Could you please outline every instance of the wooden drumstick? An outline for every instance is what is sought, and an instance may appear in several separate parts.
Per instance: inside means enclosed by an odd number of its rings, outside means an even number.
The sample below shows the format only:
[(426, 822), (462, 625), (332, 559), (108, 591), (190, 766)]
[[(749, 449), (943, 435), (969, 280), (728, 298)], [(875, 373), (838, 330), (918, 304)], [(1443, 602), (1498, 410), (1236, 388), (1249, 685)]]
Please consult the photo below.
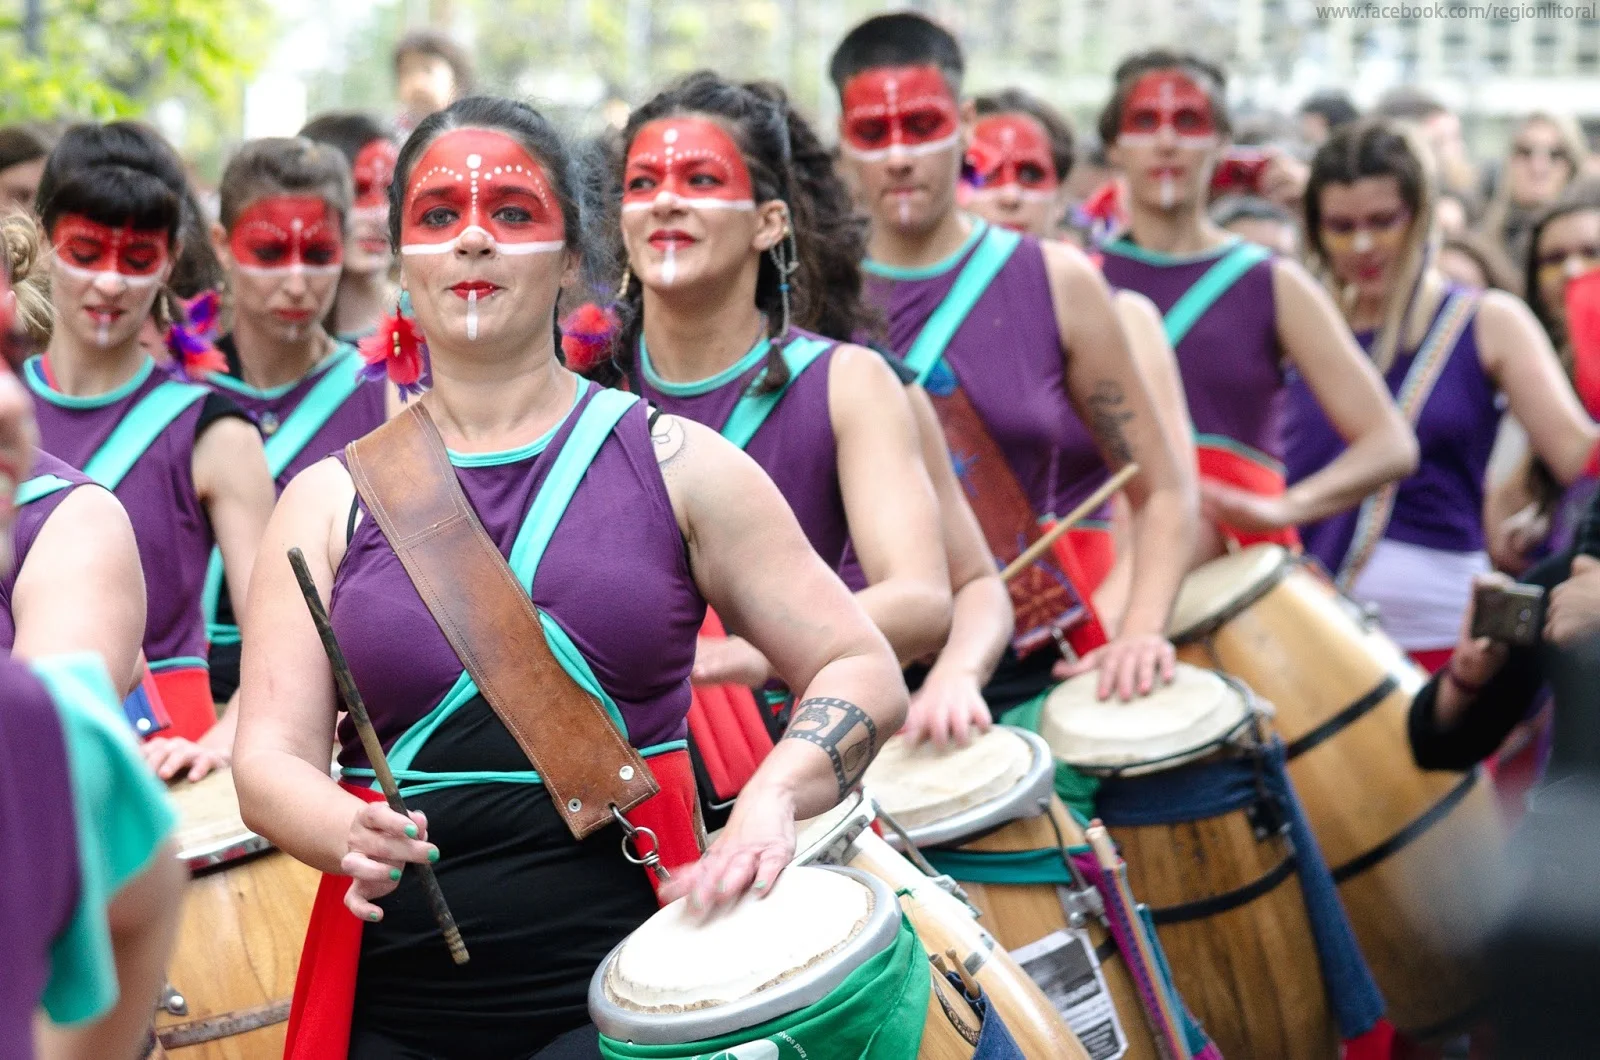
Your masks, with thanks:
[(1035, 561), (1063, 535), (1099, 507), (1138, 473), (1140, 467), (1135, 463), (1129, 463), (1123, 467), (1106, 482), (1064, 517), (1056, 522), (1052, 527), (1005, 567), (1001, 574), (1002, 581), (1009, 581)]
[[(371, 722), (355, 680), (333, 630), (330, 620), (300, 549), (294, 546), (288, 550), (288, 557), (321, 640), (343, 700), (390, 807), (404, 817), (408, 814), (380, 741)], [(431, 866), (423, 861), (412, 866), (417, 871), (435, 919), (446, 941), (454, 964), (463, 965), (469, 961), (469, 955)]]
[(1126, 868), (1116, 850), (1107, 830), (1097, 817), (1085, 830), (1085, 835), (1105, 876), (1115, 888), (1114, 899), (1122, 909), (1130, 925), (1141, 961), (1150, 974), (1158, 1011), (1154, 1014), (1162, 1025), (1154, 1028), (1157, 1038), (1167, 1044), (1166, 1052), (1175, 1060), (1190, 1060), (1186, 1036), (1169, 994), (1160, 978), (1160, 967), (1148, 939), (1126, 876)]

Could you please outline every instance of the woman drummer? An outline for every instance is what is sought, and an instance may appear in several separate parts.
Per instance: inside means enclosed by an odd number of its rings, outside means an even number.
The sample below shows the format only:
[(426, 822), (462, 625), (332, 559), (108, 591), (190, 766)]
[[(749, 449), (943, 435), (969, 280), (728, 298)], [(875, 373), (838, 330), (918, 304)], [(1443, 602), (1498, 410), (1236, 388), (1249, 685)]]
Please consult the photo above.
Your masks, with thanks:
[(375, 331), (378, 321), (393, 304), (395, 292), (390, 278), (394, 260), (388, 240), (388, 195), (398, 148), (377, 122), (365, 113), (353, 112), (328, 112), (313, 119), (298, 133), (302, 137), (338, 149), (347, 159), (353, 180), (354, 200), (347, 227), (343, 260), (334, 307), (326, 321), (327, 331), (344, 341), (356, 342)]
[[(1500, 291), (1473, 292), (1450, 285), (1431, 261), (1433, 186), (1419, 151), (1402, 131), (1380, 120), (1344, 126), (1320, 149), (1313, 162), (1305, 200), (1307, 243), (1355, 334), (1414, 427), (1423, 455), (1417, 472), (1352, 511), (1301, 527), (1304, 544), (1360, 602), (1376, 605), (1388, 634), (1430, 672), (1444, 666), (1454, 647), (1474, 575), (1489, 570), (1483, 519), (1485, 472), (1501, 417), (1500, 398), (1529, 433), (1532, 450), (1564, 485), (1576, 480), (1594, 455), (1600, 432), (1576, 397), (1543, 330), (1521, 301)], [(1290, 483), (1317, 473), (1340, 455), (1342, 444), (1301, 379), (1291, 383), (1286, 414), (1286, 464)]]
[[(120, 695), (130, 692), (135, 685), (147, 606), (137, 544), (127, 515), (115, 497), (65, 462), (35, 447), (26, 473), (16, 485), (16, 511), (10, 538), (12, 561), (8, 572), (0, 576), (0, 649), (25, 659), (90, 651), (100, 656)], [(0, 240), (6, 252), (6, 275), (27, 274), (42, 250), (32, 218), (15, 215), (0, 222)], [(21, 302), (0, 309), (48, 337), (52, 308), (40, 290), (24, 289)]]
[[(714, 432), (578, 378), (557, 361), (553, 319), (560, 286), (577, 278), (580, 223), (565, 150), (549, 122), (522, 103), (474, 96), (423, 121), (400, 152), (392, 195), (391, 235), (431, 364), (432, 388), (422, 397), (469, 503), (503, 557), (528, 523), (547, 543), (523, 581), (561, 643), (562, 668), (607, 706), (664, 787), (660, 850), (674, 876), (663, 898), (684, 892), (701, 908), (769, 887), (794, 850), (793, 822), (836, 804), (904, 714), (905, 694), (892, 652), (808, 542), (766, 474)], [(234, 770), (246, 823), (304, 862), (352, 880), (323, 886), (365, 923), (353, 985), (309, 978), (299, 1011), (326, 1001), (337, 985), (354, 1032), (321, 1036), (331, 1056), (596, 1056), (595, 1031), (584, 1026), (586, 982), (604, 954), (657, 908), (647, 874), (625, 860), (613, 828), (575, 844), (525, 755), (470, 681), (459, 694), (462, 667), (339, 460), (326, 460), (291, 482), (272, 518), (248, 609), (241, 722)], [(713, 849), (694, 865), (693, 789), (682, 746), (696, 638), (707, 601), (748, 637), (790, 687), (803, 690), (795, 723), (749, 782)], [(328, 662), (283, 552), (302, 548), (382, 740), (414, 808), (411, 820), (340, 787), (326, 773), (338, 703)], [(469, 965), (453, 967), (434, 931), (412, 864), (431, 861), (472, 953)], [(422, 355), (407, 322), (390, 322), (376, 347), (407, 378)], [(338, 753), (348, 778), (367, 783), (366, 758), (347, 722)], [(564, 758), (599, 753), (587, 745), (558, 748)]]
[[(859, 297), (861, 234), (846, 191), (812, 130), (774, 87), (734, 85), (707, 71), (688, 76), (634, 111), (624, 131), (619, 227), (627, 275), (613, 360), (632, 390), (663, 412), (704, 424), (739, 443), (777, 484), (819, 556), (836, 569), (850, 540), (867, 575), (859, 601), (905, 663), (936, 651), (949, 629), (949, 579), (940, 543), (938, 507), (920, 456), (917, 429), (897, 377), (878, 354), (828, 337), (856, 335), (866, 321)], [(741, 636), (705, 640), (695, 666), (696, 683), (760, 686), (773, 676), (769, 663)]]
[[(354, 346), (336, 340), (323, 328), (342, 283), (347, 230), (353, 223), (349, 170), (338, 150), (300, 138), (269, 138), (247, 142), (227, 165), (220, 187), (220, 218), (211, 235), (229, 293), (232, 332), (215, 343), (226, 360), (225, 368), (206, 374), (206, 384), (246, 410), (262, 432), (268, 467), (278, 493), (303, 469), (382, 424), (398, 405), (398, 392), (378, 378), (362, 378), (364, 363)], [(221, 556), (214, 552), (207, 578), (206, 607), (210, 638), (211, 689), (216, 702), (228, 702), (238, 684), (239, 632), (225, 591)]]
[[(258, 433), (236, 405), (202, 387), (173, 379), (140, 347), (140, 330), (150, 315), (174, 313), (165, 286), (178, 253), (186, 187), (180, 161), (154, 133), (134, 123), (84, 124), (68, 130), (46, 164), (37, 210), (54, 253), (15, 277), (21, 298), (47, 286), (53, 320), (45, 353), (24, 363), (23, 380), (33, 394), (43, 448), (112, 490), (132, 521), (144, 576), (146, 609), (143, 650), (172, 727), (144, 746), (148, 758), (166, 778), (188, 765), (200, 772), (227, 759), (232, 740), (232, 711), (219, 723), (207, 680), (201, 595), (207, 557), (215, 543), (223, 551), (236, 600), (243, 598), (256, 545), (274, 500)], [(212, 363), (194, 336), (169, 329), (177, 370), (198, 374)]]

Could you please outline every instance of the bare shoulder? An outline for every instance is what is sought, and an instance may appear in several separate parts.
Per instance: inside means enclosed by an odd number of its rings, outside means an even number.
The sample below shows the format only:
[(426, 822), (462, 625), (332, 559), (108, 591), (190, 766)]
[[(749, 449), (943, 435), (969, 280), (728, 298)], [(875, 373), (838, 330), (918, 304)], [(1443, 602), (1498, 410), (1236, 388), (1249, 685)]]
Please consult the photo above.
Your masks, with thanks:
[(876, 403), (887, 394), (899, 391), (903, 388), (899, 378), (881, 354), (873, 350), (851, 343), (840, 343), (833, 355), (829, 379), (830, 403), (837, 405), (842, 397), (860, 403)]
[(1153, 301), (1142, 293), (1128, 289), (1117, 289), (1113, 295), (1113, 302), (1121, 319), (1125, 326), (1161, 327), (1163, 322), (1161, 314)]
[(262, 441), (258, 429), (248, 420), (239, 415), (231, 414), (218, 417), (206, 426), (200, 434), (196, 447), (197, 452), (204, 451), (235, 454), (242, 452), (262, 451)]
[(1521, 300), (1503, 291), (1489, 290), (1482, 293), (1474, 324), (1480, 360), (1485, 367), (1498, 372), (1508, 364), (1542, 352), (1548, 355), (1553, 352), (1545, 332), (1532, 312)]
[(652, 412), (650, 422), (650, 435), (653, 448), (658, 464), (665, 473), (684, 457), (687, 449), (689, 421), (663, 412)]
[(122, 503), (108, 490), (95, 484), (88, 484), (71, 490), (51, 514), (45, 525), (44, 532), (48, 532), (52, 527), (69, 524), (100, 528), (108, 525), (118, 527), (132, 527)]
[(335, 513), (346, 513), (355, 496), (355, 487), (346, 468), (338, 459), (329, 456), (311, 465), (294, 476), (278, 500), (276, 510), (299, 520), (308, 518), (315, 519), (324, 516), (331, 519)]
[(1041, 240), (1040, 245), (1043, 255), (1047, 273), (1054, 287), (1067, 291), (1075, 292), (1093, 290), (1109, 297), (1109, 288), (1101, 272), (1083, 251), (1071, 244), (1061, 240)]
[(1522, 300), (1504, 291), (1492, 289), (1481, 292), (1477, 317), (1479, 328), (1495, 331), (1506, 329), (1518, 331), (1527, 327), (1542, 331), (1537, 319)]
[(1285, 256), (1274, 256), (1271, 260), (1274, 294), (1280, 299), (1286, 294), (1304, 299), (1326, 300), (1327, 295), (1323, 288), (1299, 262)]

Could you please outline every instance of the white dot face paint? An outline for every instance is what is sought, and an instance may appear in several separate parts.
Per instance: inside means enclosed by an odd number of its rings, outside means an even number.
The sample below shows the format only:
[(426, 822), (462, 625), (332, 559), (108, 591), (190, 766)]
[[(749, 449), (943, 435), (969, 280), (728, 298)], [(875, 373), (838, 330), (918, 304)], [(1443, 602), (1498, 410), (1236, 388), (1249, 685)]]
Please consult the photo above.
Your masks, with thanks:
[(565, 248), (562, 214), (543, 169), (518, 142), (501, 132), (472, 128), (454, 130), (437, 138), (416, 162), (406, 193), (401, 228), (401, 253), (408, 256), (456, 253), (464, 236), (472, 233), (501, 255), (524, 255), (559, 252)]

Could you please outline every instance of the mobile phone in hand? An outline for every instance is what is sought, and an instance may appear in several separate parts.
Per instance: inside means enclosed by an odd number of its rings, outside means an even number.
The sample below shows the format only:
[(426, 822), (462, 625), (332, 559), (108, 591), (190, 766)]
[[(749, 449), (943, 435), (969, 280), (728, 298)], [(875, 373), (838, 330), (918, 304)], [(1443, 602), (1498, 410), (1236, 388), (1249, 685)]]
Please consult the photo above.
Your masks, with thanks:
[(1541, 638), (1545, 618), (1546, 590), (1539, 586), (1515, 584), (1509, 586), (1497, 585), (1475, 586), (1471, 635), (1475, 638), (1485, 637), (1504, 644), (1526, 647), (1538, 644)]
[(1219, 161), (1212, 175), (1211, 193), (1218, 196), (1229, 193), (1259, 194), (1270, 162), (1270, 156), (1262, 150), (1250, 148), (1234, 147), (1228, 149)]

